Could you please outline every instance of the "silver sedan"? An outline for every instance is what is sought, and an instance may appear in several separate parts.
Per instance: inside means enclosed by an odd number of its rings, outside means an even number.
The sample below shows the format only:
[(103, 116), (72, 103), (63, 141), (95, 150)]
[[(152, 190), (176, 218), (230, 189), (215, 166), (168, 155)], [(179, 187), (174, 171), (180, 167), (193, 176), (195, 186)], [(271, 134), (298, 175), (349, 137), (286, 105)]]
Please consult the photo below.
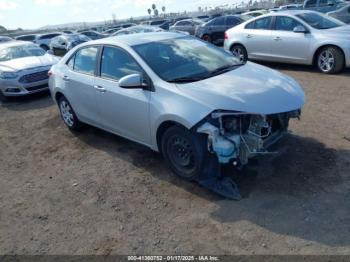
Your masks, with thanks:
[(249, 59), (276, 62), (294, 63), (298, 64), (315, 65), (324, 73), (336, 73), (340, 71), (345, 67), (350, 67), (350, 26), (330, 17), (317, 12), (300, 10), (273, 13), (256, 18), (239, 25), (231, 29), (226, 32), (224, 46), (226, 50), (229, 50), (242, 61)]
[(134, 34), (94, 41), (79, 46), (70, 51), (60, 62), (51, 68), (49, 84), (53, 99), (58, 104), (63, 121), (72, 130), (80, 129), (86, 123), (133, 140), (163, 154), (171, 169), (180, 176), (192, 180), (196, 180), (203, 185), (233, 199), (236, 195), (226, 193), (231, 191), (222, 189), (233, 184), (221, 179), (218, 164), (246, 165), (250, 157), (268, 153), (267, 148), (276, 141), (287, 131), (289, 119), (299, 117), (301, 108), (304, 103), (304, 93), (299, 85), (293, 79), (278, 72), (256, 64), (250, 63), (243, 64), (237, 59), (222, 49), (188, 35), (166, 32)]
[(0, 98), (3, 99), (10, 96), (20, 96), (43, 91), (48, 89), (48, 72), (52, 65), (56, 64), (59, 60), (58, 58), (44, 51), (43, 49), (36, 45), (31, 43), (19, 41), (13, 41), (11, 42), (0, 44)]

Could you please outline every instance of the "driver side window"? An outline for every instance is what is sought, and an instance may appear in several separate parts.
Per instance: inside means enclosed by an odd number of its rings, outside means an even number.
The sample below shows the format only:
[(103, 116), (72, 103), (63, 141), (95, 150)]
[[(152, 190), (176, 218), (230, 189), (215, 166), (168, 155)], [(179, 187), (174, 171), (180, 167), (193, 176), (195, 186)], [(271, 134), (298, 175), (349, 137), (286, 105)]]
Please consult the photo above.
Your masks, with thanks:
[(137, 73), (142, 74), (142, 70), (131, 55), (125, 51), (119, 48), (113, 47), (104, 47), (101, 60), (101, 70), (100, 77), (110, 79), (117, 81), (123, 77), (128, 75)]

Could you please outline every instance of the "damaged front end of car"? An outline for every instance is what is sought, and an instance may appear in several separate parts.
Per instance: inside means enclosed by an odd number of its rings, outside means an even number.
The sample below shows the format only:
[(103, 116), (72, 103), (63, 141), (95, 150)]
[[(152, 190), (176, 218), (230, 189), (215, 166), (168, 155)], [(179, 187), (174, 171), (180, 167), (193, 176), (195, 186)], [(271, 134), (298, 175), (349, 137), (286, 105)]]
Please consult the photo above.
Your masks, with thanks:
[[(249, 159), (258, 155), (276, 153), (268, 151), (269, 147), (280, 139), (288, 130), (289, 120), (292, 118), (299, 118), (301, 113), (300, 109), (287, 112), (267, 115), (263, 115), (240, 112), (222, 111), (214, 111), (196, 126), (196, 131), (207, 135), (207, 141), (208, 151), (216, 156), (218, 165), (232, 164), (238, 167), (246, 165)], [(198, 182), (204, 186), (230, 199), (240, 199), (239, 191), (236, 184), (231, 178), (222, 176), (221, 172), (217, 169), (210, 175), (208, 174)]]

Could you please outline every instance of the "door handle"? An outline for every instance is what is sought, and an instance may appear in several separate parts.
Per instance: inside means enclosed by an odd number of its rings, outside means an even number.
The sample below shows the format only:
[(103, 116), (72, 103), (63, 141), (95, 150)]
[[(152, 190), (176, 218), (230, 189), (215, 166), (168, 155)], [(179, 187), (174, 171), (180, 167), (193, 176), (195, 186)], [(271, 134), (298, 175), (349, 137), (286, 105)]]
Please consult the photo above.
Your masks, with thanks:
[(70, 80), (68, 76), (64, 75), (63, 78), (64, 81), (69, 81)]
[(279, 36), (275, 37), (274, 36), (273, 40), (278, 41), (282, 40), (281, 37), (277, 37)]
[(249, 34), (245, 37), (250, 38), (254, 37), (250, 34)]
[(94, 85), (94, 88), (98, 91), (102, 93), (105, 93), (106, 91), (107, 90), (103, 87), (98, 85)]

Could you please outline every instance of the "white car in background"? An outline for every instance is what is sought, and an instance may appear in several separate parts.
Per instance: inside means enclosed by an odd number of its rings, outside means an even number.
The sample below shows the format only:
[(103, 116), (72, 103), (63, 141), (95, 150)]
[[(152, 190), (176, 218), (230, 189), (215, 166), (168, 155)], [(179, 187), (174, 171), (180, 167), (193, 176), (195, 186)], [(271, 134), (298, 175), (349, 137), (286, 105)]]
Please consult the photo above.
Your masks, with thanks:
[(48, 90), (48, 72), (52, 65), (56, 64), (60, 59), (46, 52), (41, 48), (35, 44), (22, 41), (13, 41), (11, 42), (0, 44), (0, 99), (4, 101), (7, 97), (20, 96), (43, 91)]
[(350, 67), (350, 26), (336, 19), (330, 17), (318, 12), (305, 10), (291, 10), (271, 13), (248, 21), (226, 31), (225, 36), (224, 48), (230, 51), (242, 61), (246, 61), (248, 59), (266, 61), (311, 65), (315, 64), (322, 73), (336, 73), (340, 71), (345, 67)]

